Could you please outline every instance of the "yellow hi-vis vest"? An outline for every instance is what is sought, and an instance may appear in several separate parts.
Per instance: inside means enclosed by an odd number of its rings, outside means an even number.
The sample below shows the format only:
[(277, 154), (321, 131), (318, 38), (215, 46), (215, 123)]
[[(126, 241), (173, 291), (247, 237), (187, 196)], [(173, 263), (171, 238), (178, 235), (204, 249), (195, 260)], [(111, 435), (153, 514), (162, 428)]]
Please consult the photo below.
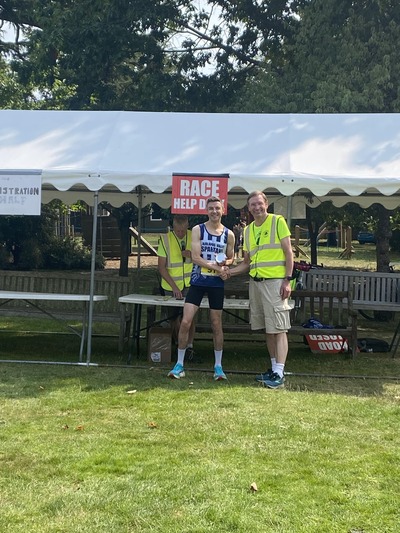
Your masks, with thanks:
[[(191, 258), (182, 257), (182, 253), (181, 242), (172, 231), (160, 236), (160, 243), (164, 248), (166, 255), (166, 267), (170, 275), (175, 282), (178, 288), (181, 290), (190, 285), (190, 278), (193, 266)], [(185, 241), (185, 249), (191, 250), (191, 231), (188, 230), (185, 238), (181, 240)], [(172, 291), (172, 287), (162, 278), (161, 283), (162, 288), (169, 291)]]
[[(286, 263), (285, 256), (280, 243), (280, 239), (290, 236), (290, 231), (284, 218), (279, 215), (269, 214), (261, 227), (255, 227), (254, 221), (244, 228), (244, 250), (248, 252), (250, 257), (250, 277), (257, 277), (275, 279), (283, 279), (286, 275)], [(259, 235), (258, 239), (255, 235)]]

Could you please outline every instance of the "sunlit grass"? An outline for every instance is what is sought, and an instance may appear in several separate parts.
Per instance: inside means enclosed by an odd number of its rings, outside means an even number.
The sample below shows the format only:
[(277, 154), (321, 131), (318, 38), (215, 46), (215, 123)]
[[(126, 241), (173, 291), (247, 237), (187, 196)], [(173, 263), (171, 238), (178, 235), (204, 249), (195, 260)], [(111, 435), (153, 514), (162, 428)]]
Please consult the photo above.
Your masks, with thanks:
[[(398, 500), (399, 470), (398, 400), (400, 385), (383, 380), (367, 394), (363, 380), (342, 380), (338, 391), (331, 382), (290, 377), (285, 391), (271, 391), (260, 388), (246, 375), (229, 375), (229, 383), (214, 383), (210, 374), (194, 373), (186, 380), (170, 381), (161, 370), (3, 365), (0, 369), (0, 446), (2, 511), (0, 515), (0, 528), (5, 531), (39, 533), (112, 531), (116, 533), (137, 532), (213, 531), (310, 533), (353, 531), (396, 532), (399, 524)], [(250, 488), (253, 483), (258, 487), (255, 493)]]
[[(339, 269), (344, 269), (367, 270), (375, 271), (377, 262), (376, 255), (376, 246), (373, 244), (367, 244), (361, 245), (355, 241), (352, 242), (353, 252), (349, 258), (340, 257), (341, 253), (344, 249), (337, 247), (318, 246), (318, 264), (323, 264), (324, 266)], [(390, 258), (391, 262), (400, 264), (400, 252), (390, 252)], [(297, 260), (309, 260), (310, 255), (310, 251), (309, 247), (303, 247), (302, 250), (309, 256), (299, 256)]]
[[(272, 391), (258, 387), (253, 375), (268, 368), (264, 338), (252, 335), (240, 338), (232, 334), (226, 334), (223, 362), (229, 381), (216, 384), (212, 379), (213, 354), (210, 334), (197, 336), (195, 348), (203, 362), (188, 365), (186, 378), (178, 381), (165, 378), (170, 365), (160, 366), (147, 362), (145, 338), (141, 342), (141, 354), (127, 366), (127, 349), (118, 353), (118, 323), (94, 322), (92, 362), (100, 366), (76, 366), (80, 338), (61, 330), (59, 324), (45, 318), (2, 317), (0, 321), (0, 359), (39, 361), (43, 364), (0, 363), (0, 529), (16, 533), (92, 533), (181, 532), (340, 533), (345, 532), (396, 533), (400, 522), (398, 499), (400, 444), (398, 427), (400, 392), (400, 355), (362, 353), (352, 359), (345, 354), (315, 355), (298, 339), (290, 339), (285, 390)], [(379, 323), (359, 318), (359, 335), (390, 339), (395, 322)], [(371, 262), (371, 249), (362, 247), (348, 263), (355, 269), (357, 257), (365, 253), (361, 269)], [(319, 260), (332, 267), (337, 251), (326, 250)], [(71, 364), (48, 365), (47, 361)], [(250, 490), (255, 482), (258, 491)]]

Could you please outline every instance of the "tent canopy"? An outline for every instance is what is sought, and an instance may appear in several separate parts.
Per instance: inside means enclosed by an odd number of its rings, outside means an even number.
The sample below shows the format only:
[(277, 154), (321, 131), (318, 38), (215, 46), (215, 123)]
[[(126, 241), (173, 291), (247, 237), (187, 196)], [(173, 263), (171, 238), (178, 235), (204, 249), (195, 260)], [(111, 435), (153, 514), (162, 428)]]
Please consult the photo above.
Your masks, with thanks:
[(248, 192), (259, 189), (274, 197), (299, 197), (310, 192), (322, 201), (331, 200), (338, 206), (353, 200), (365, 207), (377, 201), (390, 209), (400, 206), (400, 114), (232, 114), (83, 111), (31, 111), (1, 110), (0, 115), (0, 172), (41, 172), (44, 202), (58, 197), (68, 204), (83, 199), (91, 203), (94, 191), (99, 191), (99, 201), (106, 200), (116, 206), (128, 201), (136, 203), (138, 194), (143, 195), (143, 203), (155, 202), (163, 206), (170, 205), (170, 193), (173, 173), (229, 174), (229, 203), (238, 207), (243, 206)]
[[(243, 207), (248, 192), (262, 189), (276, 205), (280, 200), (287, 201), (288, 210), (295, 218), (296, 203), (304, 205), (304, 193), (312, 194), (321, 201), (331, 200), (339, 206), (353, 200), (365, 208), (376, 201), (391, 209), (400, 206), (400, 114), (315, 114), (309, 115), (269, 114), (212, 114), (82, 111), (31, 111), (1, 110), (0, 115), (0, 174), (41, 174), (43, 201), (59, 198), (67, 204), (82, 200), (90, 204), (94, 199), (93, 250), (96, 249), (96, 221), (98, 201), (107, 201), (116, 206), (130, 201), (140, 206), (153, 202), (165, 207), (171, 204), (172, 173), (205, 174), (230, 174), (228, 202), (237, 207)], [(88, 330), (87, 364), (90, 364), (95, 264), (93, 251), (92, 258)]]

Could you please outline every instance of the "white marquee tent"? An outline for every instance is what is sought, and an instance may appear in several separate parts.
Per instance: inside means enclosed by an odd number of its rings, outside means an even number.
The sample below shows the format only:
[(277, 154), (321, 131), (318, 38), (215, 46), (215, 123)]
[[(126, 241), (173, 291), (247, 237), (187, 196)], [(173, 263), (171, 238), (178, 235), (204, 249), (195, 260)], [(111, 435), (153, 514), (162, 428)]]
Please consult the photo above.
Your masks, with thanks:
[[(59, 198), (67, 204), (82, 200), (93, 204), (96, 214), (98, 201), (106, 200), (115, 206), (130, 201), (140, 206), (155, 202), (164, 207), (171, 205), (172, 173), (230, 174), (228, 202), (236, 207), (243, 207), (248, 191), (264, 190), (275, 206), (275, 213), (286, 210), (294, 216), (305, 204), (304, 193), (311, 193), (321, 201), (331, 200), (337, 207), (353, 200), (365, 208), (376, 201), (391, 209), (400, 206), (400, 115), (396, 114), (210, 114), (88, 111), (49, 111), (1, 110), (0, 115), (0, 175), (41, 174), (42, 201)], [(92, 261), (91, 296), (94, 288), (94, 261)], [(88, 363), (90, 359), (90, 345), (88, 345)], [(91, 305), (89, 327), (93, 310)]]
[(99, 191), (99, 201), (106, 200), (117, 206), (129, 200), (137, 204), (139, 195), (143, 195), (143, 205), (154, 201), (163, 207), (170, 206), (172, 173), (229, 173), (229, 202), (236, 207), (243, 207), (247, 193), (256, 189), (264, 190), (275, 201), (291, 196), (294, 208), (298, 198), (304, 203), (303, 193), (310, 192), (322, 201), (331, 200), (340, 207), (350, 200), (366, 207), (377, 201), (391, 209), (400, 206), (400, 114), (214, 114), (84, 111), (28, 111), (2, 110), (0, 114), (0, 172), (41, 172), (43, 202), (57, 197), (69, 204), (79, 199), (93, 203), (93, 192)]

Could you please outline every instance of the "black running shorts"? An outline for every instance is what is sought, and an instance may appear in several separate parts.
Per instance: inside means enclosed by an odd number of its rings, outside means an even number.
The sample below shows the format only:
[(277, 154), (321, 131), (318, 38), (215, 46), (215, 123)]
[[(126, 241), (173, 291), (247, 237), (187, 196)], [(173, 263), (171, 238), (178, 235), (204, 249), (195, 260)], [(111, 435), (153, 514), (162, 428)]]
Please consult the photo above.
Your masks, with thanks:
[(185, 299), (185, 302), (190, 303), (199, 307), (204, 296), (207, 294), (209, 301), (209, 305), (210, 309), (221, 310), (223, 309), (224, 297), (224, 287), (211, 287), (195, 285), (191, 285)]

